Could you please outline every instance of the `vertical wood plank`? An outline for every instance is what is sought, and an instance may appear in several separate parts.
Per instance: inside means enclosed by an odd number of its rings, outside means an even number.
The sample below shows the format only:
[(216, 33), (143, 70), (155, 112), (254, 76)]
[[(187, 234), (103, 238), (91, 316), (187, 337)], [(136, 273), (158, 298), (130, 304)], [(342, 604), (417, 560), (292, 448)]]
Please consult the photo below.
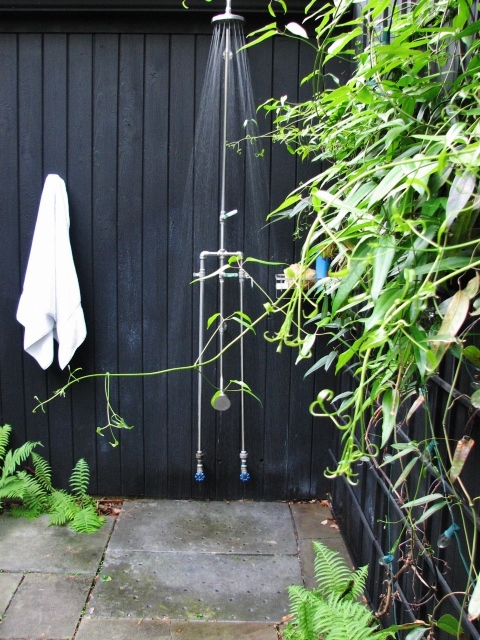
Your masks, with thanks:
[[(267, 354), (270, 347), (262, 335), (267, 328), (267, 322), (265, 321), (256, 328), (256, 335), (250, 332), (245, 337), (245, 362), (246, 382), (260, 399), (262, 404), (248, 395), (245, 396), (245, 415), (246, 449), (248, 453), (247, 463), (251, 478), (244, 486), (245, 496), (257, 500), (262, 499), (264, 495), (264, 475), (266, 435), (266, 406), (277, 394), (277, 389), (271, 386), (270, 381), (267, 377)], [(246, 173), (256, 172), (250, 178), (254, 184), (256, 193), (247, 185), (247, 195), (244, 214), (244, 255), (268, 261), (270, 228), (265, 224), (269, 209), (269, 197), (268, 181), (270, 177), (271, 154), (268, 145), (262, 142), (263, 157), (256, 158), (248, 157), (253, 166)], [(262, 104), (271, 96), (273, 77), (272, 65), (265, 62), (272, 57), (272, 42), (248, 50), (253, 95), (255, 106)], [(264, 295), (256, 286), (252, 287), (247, 279), (245, 286), (245, 312), (253, 319), (261, 315), (264, 310), (263, 305), (266, 301)], [(246, 269), (251, 277), (264, 291), (268, 291), (270, 282), (270, 274), (267, 266), (247, 262)], [(259, 123), (259, 132), (263, 134), (268, 131), (269, 124), (261, 113), (256, 118)]]
[[(94, 234), (93, 239), (94, 334), (95, 342), (95, 372), (118, 372), (117, 281), (117, 140), (118, 60), (118, 34), (97, 34), (94, 39), (93, 145), (93, 205), (92, 210)], [(122, 491), (120, 469), (120, 450), (109, 445), (110, 435), (106, 431), (104, 437), (97, 438), (98, 464), (98, 493), (121, 495)], [(106, 425), (106, 407), (104, 389), (104, 380), (96, 380), (96, 425), (101, 426)], [(110, 391), (112, 404), (118, 411), (118, 382), (112, 379)]]
[[(290, 349), (284, 348), (281, 353), (276, 353), (276, 343), (267, 345), (266, 366), (267, 388), (265, 402), (265, 475), (264, 500), (278, 500), (287, 495), (287, 474), (290, 457), (289, 441), (291, 393), (290, 371), (292, 356)], [(272, 90), (272, 95), (276, 97), (287, 95), (291, 99), (296, 99), (298, 83), (298, 64), (291, 64), (297, 57), (297, 46), (284, 39), (276, 39), (273, 43), (274, 72)], [(295, 158), (279, 145), (273, 145), (271, 153), (271, 168), (270, 187), (271, 193), (270, 208), (274, 210), (295, 186)], [(294, 261), (292, 236), (294, 228), (292, 222), (282, 221), (270, 225), (269, 252), (269, 260), (289, 264)], [(271, 297), (275, 298), (275, 274), (283, 272), (281, 267), (269, 268), (269, 282), (268, 291)], [(271, 315), (267, 320), (267, 332), (272, 337), (279, 328), (282, 318)]]
[[(194, 360), (192, 340), (192, 288), (190, 284), (192, 277), (192, 208), (191, 193), (184, 193), (186, 172), (188, 167), (190, 149), (193, 144), (194, 120), (194, 61), (195, 45), (193, 36), (173, 35), (171, 39), (170, 82), (169, 201), (168, 270), (168, 367), (176, 367), (191, 364)], [(187, 372), (169, 373), (168, 382), (168, 415), (169, 419), (168, 442), (168, 497), (173, 498), (183, 498), (191, 495), (191, 485), (194, 471), (192, 441), (192, 381), (193, 375)]]
[[(202, 251), (216, 251), (219, 245), (218, 231), (219, 227), (218, 173), (218, 149), (209, 148), (209, 161), (214, 168), (210, 176), (212, 183), (210, 206), (204, 210), (200, 209), (203, 202), (198, 203), (194, 198), (193, 217), (193, 240), (192, 273), (197, 272), (199, 268), (199, 256)], [(204, 456), (204, 471), (207, 478), (202, 482), (192, 482), (192, 496), (197, 499), (215, 499), (217, 494), (217, 465), (222, 466), (216, 448), (216, 414), (209, 402), (213, 391), (204, 381), (202, 397), (202, 440), (201, 445)], [(201, 120), (201, 103), (208, 58), (213, 36), (196, 36), (195, 67), (195, 132), (196, 140), (200, 135), (205, 120)], [(205, 332), (207, 318), (218, 311), (217, 283), (215, 278), (205, 283), (203, 324)], [(195, 372), (193, 376), (192, 399), (193, 414), (192, 425), (192, 459), (197, 449), (198, 431), (198, 376)], [(199, 315), (199, 282), (192, 285), (193, 295), (193, 307), (192, 322), (194, 353), (194, 358), (198, 357), (199, 345), (198, 339)], [(204, 374), (215, 382), (218, 369), (216, 363), (204, 368)], [(193, 147), (189, 162), (188, 180), (194, 180)], [(209, 258), (206, 262), (206, 270), (213, 271), (218, 266), (214, 258)], [(203, 193), (202, 185), (192, 183), (193, 188), (198, 189)], [(211, 348), (204, 359), (214, 354)], [(195, 162), (202, 162), (202, 158), (195, 158)]]
[[(72, 370), (80, 366), (83, 373), (93, 372), (95, 367), (94, 336), (94, 274), (93, 237), (94, 233), (92, 217), (92, 124), (93, 35), (89, 34), (69, 35), (68, 53), (68, 118), (67, 181), (69, 192), (71, 223), (70, 231), (72, 248), (78, 276), (87, 331), (86, 339), (73, 356), (71, 363)], [(71, 390), (74, 464), (81, 457), (86, 458), (90, 471), (90, 491), (98, 493), (97, 481), (95, 401), (95, 384), (93, 380), (88, 380), (79, 385), (73, 386)]]
[[(117, 232), (118, 254), (118, 327), (119, 373), (141, 372), (143, 368), (142, 345), (142, 227), (143, 223), (142, 200), (143, 111), (144, 47), (144, 35), (123, 35), (120, 40), (119, 96), (118, 183), (118, 213)], [(134, 429), (121, 433), (122, 474), (122, 493), (126, 495), (140, 495), (144, 493), (143, 402), (143, 380), (139, 378), (120, 378), (120, 412), (130, 426), (134, 424)]]
[[(42, 50), (43, 40), (41, 34), (21, 34), (19, 38), (18, 62), (19, 66), (18, 84), (18, 116), (19, 120), (18, 133), (19, 152), (18, 161), (19, 180), (20, 230), (20, 270), (22, 287), (28, 261), (43, 183), (43, 175), (42, 158), (43, 154), (42, 67)], [(38, 412), (33, 415), (32, 410), (36, 404), (35, 396), (39, 396), (42, 400), (47, 398), (47, 389), (46, 374), (31, 356), (23, 352), (23, 359), (26, 439), (43, 443), (42, 455), (49, 458), (50, 454), (49, 421), (49, 413)]]
[(1, 424), (9, 423), (13, 428), (13, 441), (17, 446), (25, 443), (25, 414), (22, 361), (23, 337), (20, 324), (15, 319), (21, 287), (21, 275), (19, 271), (19, 233), (18, 162), (18, 152), (17, 141), (18, 125), (17, 78), (18, 70), (17, 61), (18, 47), (16, 34), (3, 34), (0, 40), (0, 147), (2, 151), (0, 155), (0, 171), (2, 178), (0, 185), (0, 210), (2, 217), (2, 232), (0, 236), (0, 325), (2, 329), (0, 333), (0, 412)]
[[(145, 54), (145, 96), (143, 202), (143, 360), (145, 371), (156, 371), (165, 369), (167, 365), (167, 305), (168, 175), (169, 36), (150, 35), (146, 37)], [(162, 375), (144, 379), (145, 484), (145, 493), (151, 496), (167, 497), (167, 437), (168, 433), (167, 394), (167, 375)]]
[[(67, 174), (67, 72), (66, 64), (67, 56), (67, 36), (63, 34), (45, 34), (43, 45), (43, 139), (42, 144), (44, 172), (45, 177), (49, 174), (58, 174), (66, 182)], [(73, 466), (73, 441), (71, 425), (72, 408), (70, 392), (65, 397), (54, 400), (49, 407), (49, 428), (52, 445), (50, 459), (52, 470), (52, 480), (55, 486), (68, 487), (64, 484)], [(67, 381), (68, 369), (62, 372), (59, 367), (57, 357), (58, 350), (55, 342), (55, 352), (54, 361), (48, 369), (48, 391), (49, 397)], [(67, 195), (70, 187), (67, 182)]]

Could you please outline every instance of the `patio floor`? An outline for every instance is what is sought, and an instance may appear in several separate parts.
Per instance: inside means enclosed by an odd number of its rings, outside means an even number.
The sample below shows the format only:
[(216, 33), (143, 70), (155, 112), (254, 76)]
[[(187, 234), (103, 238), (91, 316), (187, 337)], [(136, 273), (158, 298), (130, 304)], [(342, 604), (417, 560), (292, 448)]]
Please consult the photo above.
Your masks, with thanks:
[(339, 552), (351, 563), (340, 533), (332, 519), (330, 509), (323, 503), (214, 502), (125, 500), (118, 519), (110, 518), (103, 529), (91, 535), (77, 534), (64, 527), (48, 527), (47, 515), (33, 521), (15, 519), (5, 512), (0, 518), (0, 640), (136, 640), (180, 638), (184, 640), (216, 639), (233, 640), (276, 640), (275, 625), (289, 612), (287, 586), (294, 584), (313, 586), (313, 559), (312, 540), (320, 539)]

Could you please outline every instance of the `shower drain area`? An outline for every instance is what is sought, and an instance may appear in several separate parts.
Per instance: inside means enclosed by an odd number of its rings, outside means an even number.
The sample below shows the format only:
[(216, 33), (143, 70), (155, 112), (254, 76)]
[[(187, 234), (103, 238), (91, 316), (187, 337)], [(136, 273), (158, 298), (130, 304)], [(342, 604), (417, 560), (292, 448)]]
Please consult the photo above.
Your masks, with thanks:
[(302, 583), (295, 533), (288, 504), (243, 502), (227, 503), (212, 503), (159, 501), (155, 502), (125, 502), (108, 547), (100, 574), (87, 607), (87, 616), (94, 618), (169, 618), (175, 620), (206, 620), (260, 622), (276, 622), (289, 612), (287, 586)]

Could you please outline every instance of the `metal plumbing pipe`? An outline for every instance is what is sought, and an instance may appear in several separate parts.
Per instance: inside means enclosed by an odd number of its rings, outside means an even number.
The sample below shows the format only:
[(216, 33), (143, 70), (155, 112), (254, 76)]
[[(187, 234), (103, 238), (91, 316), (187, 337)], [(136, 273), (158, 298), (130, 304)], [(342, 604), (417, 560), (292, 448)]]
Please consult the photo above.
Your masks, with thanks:
[[(226, 163), (227, 159), (226, 155), (227, 133), (228, 97), (229, 68), (230, 60), (230, 30), (227, 26), (225, 33), (224, 72), (224, 100), (223, 105), (222, 144), (221, 183), (220, 216), (220, 252), (225, 251), (225, 225), (226, 203)], [(220, 351), (219, 370), (219, 387), (222, 395), (224, 391), (223, 366), (223, 355), (225, 326), (224, 319), (224, 278), (221, 272), (219, 279), (219, 309), (221, 326), (219, 330), (219, 347)], [(223, 254), (219, 256), (220, 269), (224, 266), (225, 262)]]
[(198, 369), (198, 380), (197, 399), (198, 403), (197, 426), (197, 451), (196, 455), (197, 465), (195, 479), (200, 482), (205, 480), (205, 475), (203, 469), (203, 453), (201, 448), (202, 424), (202, 368), (204, 341), (203, 316), (204, 316), (204, 294), (205, 262), (205, 252), (200, 253), (200, 266), (198, 274), (193, 275), (200, 277), (199, 304), (199, 346)]

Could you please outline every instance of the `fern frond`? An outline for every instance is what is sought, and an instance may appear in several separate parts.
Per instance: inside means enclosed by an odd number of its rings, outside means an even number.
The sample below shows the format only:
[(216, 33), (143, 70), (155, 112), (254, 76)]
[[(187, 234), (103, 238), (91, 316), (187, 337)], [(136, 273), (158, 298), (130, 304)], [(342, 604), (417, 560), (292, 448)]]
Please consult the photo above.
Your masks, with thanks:
[(0, 426), (0, 462), (4, 458), (7, 448), (12, 427), (6, 423), (4, 426)]
[(35, 447), (41, 444), (40, 442), (27, 442), (17, 449), (8, 451), (4, 459), (2, 475), (3, 478), (13, 475), (17, 467), (28, 458)]
[(54, 490), (49, 496), (48, 501), (49, 525), (62, 525), (73, 520), (79, 509), (75, 497), (69, 495), (66, 491), (60, 490)]
[(43, 486), (39, 483), (35, 477), (30, 475), (26, 471), (17, 472), (17, 477), (22, 480), (24, 486), (24, 490), (22, 498), (23, 506), (14, 507), (14, 515), (33, 519), (46, 511), (48, 504), (48, 499), (46, 491)]
[(347, 640), (355, 638), (355, 640), (366, 640), (374, 637), (374, 633), (378, 630), (378, 623), (371, 612), (360, 602), (342, 599), (339, 594), (331, 593), (323, 602), (321, 607), (318, 607), (314, 615), (314, 623), (315, 629), (325, 637), (325, 640)]
[(83, 498), (87, 495), (87, 491), (89, 482), (89, 467), (84, 458), (80, 458), (73, 469), (69, 482), (74, 494), (79, 498)]
[(49, 492), (53, 491), (53, 487), (51, 481), (51, 468), (48, 462), (41, 456), (37, 452), (32, 452), (32, 457), (35, 474), (35, 476), (39, 483), (43, 486), (45, 490)]
[(350, 593), (350, 599), (355, 600), (359, 598), (363, 595), (365, 591), (367, 578), (368, 576), (369, 567), (370, 566), (366, 565), (353, 571), (352, 576), (352, 580), (353, 584)]
[(339, 553), (330, 549), (326, 545), (316, 540), (313, 544), (315, 553), (314, 568), (314, 574), (319, 586), (319, 590), (322, 594), (331, 593), (343, 593), (351, 588), (350, 582), (352, 582), (353, 572), (347, 565)]
[(25, 489), (25, 485), (22, 479), (17, 477), (17, 475), (11, 475), (4, 478), (0, 478), (0, 499), (22, 499)]
[(92, 533), (102, 527), (105, 522), (105, 518), (98, 515), (93, 505), (89, 505), (78, 511), (78, 512), (70, 523), (71, 528), (78, 533)]

